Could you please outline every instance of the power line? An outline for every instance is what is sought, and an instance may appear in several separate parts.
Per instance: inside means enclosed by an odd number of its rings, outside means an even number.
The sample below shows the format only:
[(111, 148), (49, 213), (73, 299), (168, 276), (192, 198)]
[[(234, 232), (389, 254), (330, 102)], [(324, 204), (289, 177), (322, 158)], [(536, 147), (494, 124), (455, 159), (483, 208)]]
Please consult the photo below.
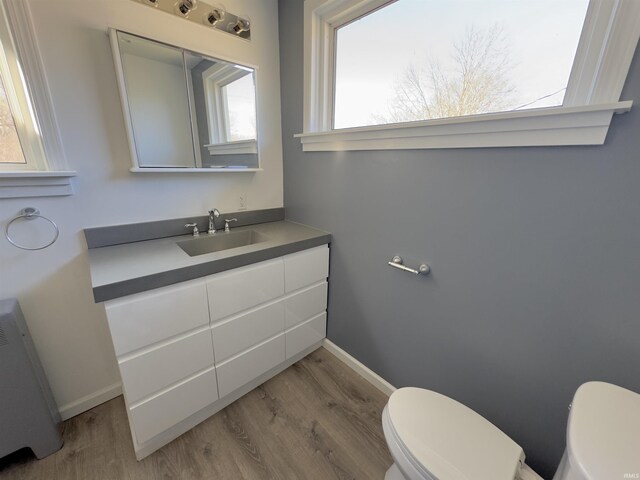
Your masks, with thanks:
[(550, 94), (542, 96), (528, 103), (519, 106), (514, 108), (513, 110), (517, 110), (535, 103), (546, 98), (548, 98), (557, 94), (567, 89), (564, 87)]

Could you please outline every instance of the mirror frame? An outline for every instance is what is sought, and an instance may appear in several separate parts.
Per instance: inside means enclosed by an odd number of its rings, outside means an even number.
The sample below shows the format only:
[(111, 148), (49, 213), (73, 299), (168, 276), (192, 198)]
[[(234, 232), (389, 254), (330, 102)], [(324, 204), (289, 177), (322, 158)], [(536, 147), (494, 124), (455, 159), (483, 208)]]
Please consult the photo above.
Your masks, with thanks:
[[(115, 28), (109, 28), (108, 33), (111, 45), (121, 103), (132, 164), (130, 171), (138, 173), (225, 173), (256, 172), (263, 171), (260, 150), (260, 136), (258, 103), (258, 79), (256, 66), (223, 58), (218, 58), (208, 54), (199, 52), (140, 34)], [(187, 167), (144, 167), (139, 164), (131, 112), (128, 100), (125, 75), (120, 48), (117, 35), (118, 32), (131, 35), (173, 48), (177, 48), (185, 52), (243, 67), (253, 70), (255, 98), (257, 166), (245, 168), (209, 168)], [(192, 125), (192, 135), (194, 134)]]

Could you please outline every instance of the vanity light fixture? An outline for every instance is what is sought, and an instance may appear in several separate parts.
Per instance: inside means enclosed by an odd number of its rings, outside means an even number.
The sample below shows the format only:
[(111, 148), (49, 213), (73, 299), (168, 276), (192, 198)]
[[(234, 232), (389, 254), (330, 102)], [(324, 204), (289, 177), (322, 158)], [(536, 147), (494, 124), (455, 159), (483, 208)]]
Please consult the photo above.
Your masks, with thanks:
[(219, 7), (215, 7), (209, 11), (205, 14), (203, 18), (203, 22), (207, 25), (212, 26), (216, 26), (216, 24), (224, 19), (226, 14), (225, 10)]
[(251, 21), (246, 15), (240, 16), (227, 11), (225, 7), (220, 4), (210, 4), (202, 0), (131, 0), (137, 3), (149, 6), (166, 13), (178, 16), (185, 20), (192, 22), (201, 26), (209, 28), (247, 40), (251, 40)]

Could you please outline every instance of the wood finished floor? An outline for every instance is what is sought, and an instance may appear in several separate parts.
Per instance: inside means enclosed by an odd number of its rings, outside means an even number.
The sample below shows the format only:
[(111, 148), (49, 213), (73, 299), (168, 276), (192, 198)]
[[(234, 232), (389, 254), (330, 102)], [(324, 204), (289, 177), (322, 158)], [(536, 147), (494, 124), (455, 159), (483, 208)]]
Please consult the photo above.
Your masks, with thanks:
[(138, 463), (135, 459), (123, 399), (119, 397), (65, 422), (64, 447), (58, 452), (42, 460), (35, 460), (28, 451), (21, 451), (0, 460), (0, 479), (84, 480), (209, 479), (383, 479), (385, 472), (392, 462), (382, 433), (381, 416), (387, 397), (343, 364), (330, 353), (321, 348), (166, 446)]

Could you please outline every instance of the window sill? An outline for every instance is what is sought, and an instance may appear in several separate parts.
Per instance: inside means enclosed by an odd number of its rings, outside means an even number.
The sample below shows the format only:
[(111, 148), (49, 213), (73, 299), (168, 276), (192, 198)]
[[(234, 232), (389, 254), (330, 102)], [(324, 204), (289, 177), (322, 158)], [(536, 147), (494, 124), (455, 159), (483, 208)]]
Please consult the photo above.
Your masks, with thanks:
[(71, 182), (71, 178), (76, 176), (76, 172), (72, 171), (0, 171), (0, 198), (20, 198), (37, 197), (60, 196), (67, 196), (73, 194), (73, 186)]
[(260, 172), (264, 170), (261, 168), (239, 167), (206, 168), (191, 168), (169, 167), (134, 167), (129, 170), (135, 173), (191, 173), (189, 174), (198, 173), (225, 173), (254, 172)]
[(256, 140), (245, 140), (239, 141), (205, 145), (211, 155), (247, 154), (257, 154), (257, 144)]
[(305, 152), (324, 151), (387, 150), (535, 146), (588, 145), (604, 145), (613, 114), (629, 112), (632, 105), (631, 100), (607, 104), (572, 107), (557, 107), (536, 109), (523, 112), (507, 112), (397, 124), (361, 127), (297, 134), (295, 138), (300, 138)]

